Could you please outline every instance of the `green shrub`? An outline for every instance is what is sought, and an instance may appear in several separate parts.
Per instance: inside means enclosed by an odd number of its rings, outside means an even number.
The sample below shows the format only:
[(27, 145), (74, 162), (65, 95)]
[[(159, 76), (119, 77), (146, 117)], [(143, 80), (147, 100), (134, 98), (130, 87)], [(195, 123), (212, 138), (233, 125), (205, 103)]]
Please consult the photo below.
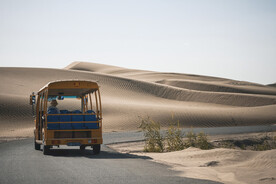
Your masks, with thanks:
[[(145, 144), (144, 151), (147, 152), (164, 152), (165, 150), (165, 141), (167, 145), (166, 150), (167, 151), (175, 151), (182, 150), (189, 147), (196, 147), (202, 149), (211, 149), (212, 145), (208, 142), (207, 138), (207, 134), (206, 134), (202, 132), (198, 134), (196, 134), (192, 131), (189, 132), (184, 136), (180, 127), (179, 126), (179, 121), (174, 122), (173, 117), (172, 115), (172, 120), (171, 120), (169, 128), (167, 129), (165, 137), (161, 135), (160, 123), (153, 120), (149, 117), (145, 119), (141, 118), (141, 123), (139, 127), (140, 128), (141, 128), (144, 134), (145, 140)], [(186, 139), (188, 140), (184, 141), (184, 137), (188, 138)]]
[(166, 132), (166, 142), (168, 146), (167, 149), (167, 151), (175, 151), (182, 150), (184, 149), (184, 145), (183, 138), (184, 136), (180, 128), (179, 127), (179, 121), (177, 121), (177, 125), (177, 126), (175, 125), (176, 123), (173, 122), (172, 121), (170, 126)]
[(196, 147), (196, 137), (197, 137), (195, 133), (193, 131), (189, 131), (191, 132), (186, 133), (185, 138), (186, 136), (187, 140), (185, 143), (185, 147), (187, 148), (188, 147)]
[(147, 152), (164, 152), (164, 139), (162, 135), (161, 136), (160, 123), (153, 120), (148, 117), (147, 119), (142, 119), (142, 121), (139, 127), (140, 128), (141, 128), (144, 133), (145, 139), (145, 144), (144, 151)]
[(272, 148), (267, 141), (265, 141), (261, 144), (254, 145), (254, 146), (253, 150), (258, 151), (262, 151), (271, 150)]
[(185, 134), (187, 135), (185, 137), (188, 139), (185, 142), (184, 147), (186, 148), (190, 147), (194, 147), (202, 149), (211, 149), (213, 146), (209, 143), (207, 138), (207, 134), (206, 134), (203, 132), (201, 132), (197, 134), (192, 131), (189, 132)]
[(202, 132), (201, 132), (197, 135), (195, 144), (196, 146), (197, 147), (201, 149), (208, 150), (206, 149), (211, 149), (212, 147), (212, 145), (208, 142), (207, 138), (207, 134), (206, 134)]

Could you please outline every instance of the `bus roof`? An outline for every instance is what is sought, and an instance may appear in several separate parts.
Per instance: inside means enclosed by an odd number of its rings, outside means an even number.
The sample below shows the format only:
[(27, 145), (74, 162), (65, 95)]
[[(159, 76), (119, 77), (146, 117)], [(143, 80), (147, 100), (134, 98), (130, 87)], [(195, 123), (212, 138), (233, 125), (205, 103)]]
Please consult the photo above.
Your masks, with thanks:
[(46, 89), (48, 89), (49, 92), (58, 94), (59, 93), (64, 93), (65, 91), (68, 93), (63, 95), (74, 95), (78, 90), (78, 94), (81, 93), (86, 93), (95, 91), (99, 89), (97, 82), (88, 80), (55, 80), (57, 81), (52, 81), (47, 84), (38, 91), (38, 93), (40, 93)]

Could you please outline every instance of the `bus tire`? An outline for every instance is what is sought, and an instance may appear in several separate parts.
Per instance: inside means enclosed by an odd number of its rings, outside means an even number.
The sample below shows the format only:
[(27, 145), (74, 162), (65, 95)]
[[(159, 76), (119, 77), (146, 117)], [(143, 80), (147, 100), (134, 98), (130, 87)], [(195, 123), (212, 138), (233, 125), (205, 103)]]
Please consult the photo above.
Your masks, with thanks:
[(45, 145), (43, 145), (43, 153), (44, 155), (48, 155), (50, 151), (50, 147)]
[(93, 145), (93, 152), (95, 155), (100, 153), (101, 145), (99, 144), (95, 144), (97, 145)]
[(40, 144), (36, 143), (35, 138), (34, 140), (34, 144), (35, 150), (40, 150)]
[(85, 145), (81, 145), (80, 148), (80, 150), (85, 150), (86, 145), (85, 147)]

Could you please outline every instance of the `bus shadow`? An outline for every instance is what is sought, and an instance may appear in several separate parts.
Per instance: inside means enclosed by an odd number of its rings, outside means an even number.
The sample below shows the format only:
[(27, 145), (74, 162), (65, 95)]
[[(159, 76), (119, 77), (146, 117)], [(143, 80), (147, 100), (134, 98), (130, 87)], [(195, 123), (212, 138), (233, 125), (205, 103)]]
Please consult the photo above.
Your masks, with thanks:
[(51, 149), (48, 155), (46, 156), (61, 157), (83, 157), (91, 159), (153, 159), (147, 156), (140, 156), (129, 153), (120, 153), (108, 148), (103, 150), (98, 154), (94, 154), (92, 149), (78, 150), (80, 149)]

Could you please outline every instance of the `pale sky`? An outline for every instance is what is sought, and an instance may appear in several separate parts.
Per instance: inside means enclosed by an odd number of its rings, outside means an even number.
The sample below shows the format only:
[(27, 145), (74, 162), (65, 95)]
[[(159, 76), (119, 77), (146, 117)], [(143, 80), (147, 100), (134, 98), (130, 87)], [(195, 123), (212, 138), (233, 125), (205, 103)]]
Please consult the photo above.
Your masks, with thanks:
[(32, 67), (63, 68), (74, 61), (83, 61), (100, 63), (135, 69), (206, 75), (267, 84), (276, 82), (276, 0), (185, 0), (54, 0), (0, 0), (0, 67)]

